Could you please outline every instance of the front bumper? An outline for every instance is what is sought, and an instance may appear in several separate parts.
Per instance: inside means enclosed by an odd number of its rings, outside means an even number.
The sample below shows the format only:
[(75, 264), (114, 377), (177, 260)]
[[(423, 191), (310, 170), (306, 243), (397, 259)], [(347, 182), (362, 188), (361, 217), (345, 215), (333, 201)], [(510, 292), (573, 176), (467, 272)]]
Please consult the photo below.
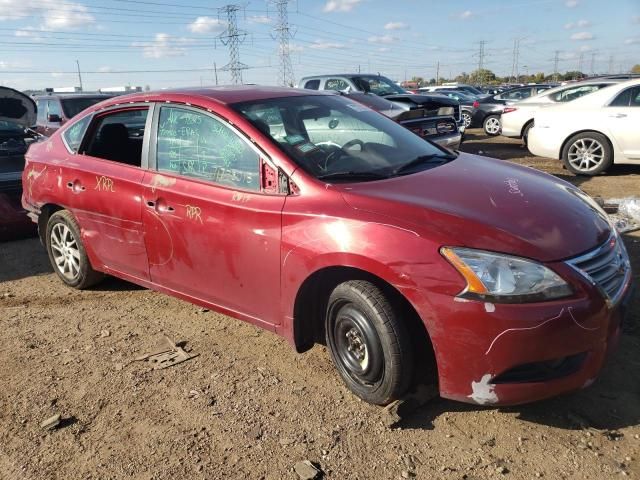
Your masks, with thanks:
[(451, 135), (443, 136), (431, 139), (435, 143), (443, 147), (453, 150), (459, 149), (462, 139), (462, 133), (456, 133)]
[(527, 145), (528, 150), (534, 155), (544, 157), (556, 159), (560, 159), (560, 148), (563, 139), (557, 135), (553, 128), (541, 128), (534, 125), (530, 130), (528, 134)]
[(597, 377), (608, 355), (617, 345), (625, 312), (631, 297), (631, 284), (627, 284), (620, 302), (611, 308), (597, 289), (566, 264), (559, 263), (553, 267), (579, 289), (571, 298), (532, 304), (491, 304), (440, 295), (430, 296), (431, 312), (425, 314), (433, 318), (433, 310), (447, 312), (442, 318), (433, 319), (437, 323), (427, 324), (438, 363), (439, 389), (442, 397), (464, 402), (485, 405), (513, 405), (536, 401), (589, 386)]

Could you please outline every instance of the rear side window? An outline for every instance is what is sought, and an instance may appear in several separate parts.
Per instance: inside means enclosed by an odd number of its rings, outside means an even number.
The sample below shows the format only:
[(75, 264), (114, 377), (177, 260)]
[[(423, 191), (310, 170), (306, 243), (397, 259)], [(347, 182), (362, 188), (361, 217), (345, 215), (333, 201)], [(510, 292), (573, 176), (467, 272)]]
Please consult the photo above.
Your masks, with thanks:
[(63, 137), (68, 147), (72, 152), (77, 153), (81, 143), (83, 137), (91, 118), (91, 115), (88, 115), (75, 123), (65, 130)]
[(579, 86), (566, 89), (555, 93), (550, 96), (551, 99), (556, 102), (568, 102), (595, 91), (599, 90), (603, 85), (587, 85), (585, 86)]
[(46, 100), (38, 100), (37, 103), (37, 124), (41, 125), (45, 123), (46, 123), (47, 115), (47, 104)]
[(62, 112), (61, 110), (59, 101), (55, 100), (49, 100), (48, 103), (48, 115), (56, 115), (60, 117), (62, 117)]
[[(259, 190), (259, 155), (236, 133), (221, 121), (206, 114), (177, 107), (161, 107), (157, 140), (157, 170), (203, 180), (222, 185), (249, 190)], [(278, 122), (273, 111), (272, 120)]]
[(94, 120), (89, 133), (90, 137), (86, 143), (87, 147), (85, 154), (95, 157), (138, 167), (141, 167), (142, 148), (145, 126), (148, 113), (148, 107), (144, 107), (117, 111), (101, 115)]
[(349, 88), (349, 83), (342, 79), (327, 79), (325, 83), (325, 85), (324, 89), (327, 90), (341, 91), (345, 90)]
[(316, 80), (310, 80), (305, 83), (304, 88), (307, 89), (317, 90), (319, 89), (320, 81), (319, 79), (314, 79)]

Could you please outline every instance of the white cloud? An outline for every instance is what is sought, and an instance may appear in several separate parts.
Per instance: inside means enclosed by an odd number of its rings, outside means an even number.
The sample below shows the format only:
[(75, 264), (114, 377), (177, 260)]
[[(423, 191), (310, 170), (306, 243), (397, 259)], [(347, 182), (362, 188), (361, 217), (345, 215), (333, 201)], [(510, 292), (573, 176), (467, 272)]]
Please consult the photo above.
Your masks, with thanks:
[(192, 33), (204, 34), (205, 33), (219, 33), (223, 31), (226, 27), (226, 23), (216, 18), (205, 16), (200, 16), (202, 17), (197, 17), (195, 21), (189, 24), (187, 27)]
[(574, 8), (579, 5), (579, 0), (567, 0), (565, 3), (565, 5), (569, 8)]
[(256, 15), (248, 17), (248, 19), (249, 23), (256, 24), (269, 24), (273, 21), (272, 20), (271, 18), (265, 15)]
[(143, 55), (148, 58), (161, 59), (159, 58), (182, 56), (186, 54), (186, 49), (182, 46), (190, 42), (190, 40), (183, 38), (177, 38), (165, 33), (157, 33), (152, 42), (134, 42), (131, 46), (143, 48)]
[(324, 50), (327, 49), (339, 49), (344, 47), (344, 44), (333, 42), (328, 42), (321, 40), (317, 40), (308, 48)]
[(578, 49), (582, 52), (588, 52), (592, 50), (592, 47), (588, 45), (583, 45)]
[(575, 22), (570, 22), (564, 25), (564, 28), (568, 30), (575, 28), (585, 28), (591, 26), (591, 22), (587, 20), (583, 19), (582, 19)]
[(102, 66), (98, 68), (98, 71), (103, 73), (107, 73), (112, 71), (112, 68), (108, 66)]
[(627, 45), (640, 44), (640, 37), (631, 37), (633, 38), (628, 38), (624, 41), (625, 45)]
[(458, 18), (462, 20), (466, 20), (470, 19), (475, 16), (475, 13), (470, 10), (466, 10), (458, 14), (457, 17)]
[(411, 27), (407, 24), (403, 22), (389, 22), (384, 25), (384, 29), (387, 30), (405, 30), (410, 28)]
[(387, 34), (388, 35), (376, 36), (372, 36), (367, 39), (371, 43), (377, 43), (388, 44), (393, 43), (399, 40), (398, 38)]
[(355, 8), (362, 0), (328, 0), (323, 9), (324, 12), (349, 12)]
[(582, 31), (584, 32), (578, 32), (571, 35), (571, 40), (576, 40), (580, 41), (587, 40), (591, 40), (595, 38), (593, 34), (590, 32)]
[(26, 27), (22, 28), (15, 31), (14, 34), (16, 37), (27, 38), (35, 42), (41, 42), (44, 40), (39, 31), (33, 27)]
[(304, 51), (305, 48), (303, 46), (296, 44), (292, 43), (290, 44), (289, 45), (289, 52), (292, 53), (298, 53)]
[(29, 3), (21, 0), (0, 0), (0, 21), (7, 20), (14, 20), (27, 17), (37, 17), (41, 16), (43, 21), (42, 28), (56, 30), (67, 29), (71, 29), (95, 23), (95, 18), (82, 3), (69, 2), (58, 2), (54, 0), (41, 0), (38, 4), (39, 10), (41, 9), (44, 13), (34, 15), (32, 7)]
[(379, 52), (389, 52), (390, 50), (390, 48), (386, 47), (381, 47), (376, 50)]

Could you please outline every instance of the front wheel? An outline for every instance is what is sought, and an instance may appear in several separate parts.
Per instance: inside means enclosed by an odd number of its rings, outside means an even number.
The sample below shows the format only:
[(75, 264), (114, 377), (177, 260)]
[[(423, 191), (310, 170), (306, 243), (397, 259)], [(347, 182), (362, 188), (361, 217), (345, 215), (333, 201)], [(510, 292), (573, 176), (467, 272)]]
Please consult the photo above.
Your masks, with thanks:
[(613, 153), (610, 144), (605, 136), (596, 132), (585, 132), (572, 136), (565, 145), (562, 152), (562, 160), (567, 169), (573, 173), (579, 175), (593, 176), (603, 172), (609, 168), (613, 162)]
[(366, 402), (379, 405), (385, 405), (401, 397), (406, 391), (412, 378), (413, 356), (410, 338), (397, 310), (379, 288), (367, 281), (355, 280), (345, 282), (337, 286), (330, 295), (326, 316), (326, 340), (334, 363), (341, 377), (351, 391)]
[(62, 210), (54, 213), (48, 220), (46, 234), (46, 247), (52, 267), (61, 280), (68, 286), (79, 289), (84, 289), (96, 284), (103, 278), (103, 274), (96, 271), (92, 268), (81, 240), (80, 229), (70, 211)]
[(485, 133), (490, 136), (496, 136), (500, 134), (501, 128), (501, 121), (499, 116), (495, 115), (490, 115), (485, 118), (483, 124), (483, 128)]
[(470, 128), (472, 121), (472, 117), (470, 113), (466, 111), (463, 111), (461, 115), (464, 127), (466, 128)]

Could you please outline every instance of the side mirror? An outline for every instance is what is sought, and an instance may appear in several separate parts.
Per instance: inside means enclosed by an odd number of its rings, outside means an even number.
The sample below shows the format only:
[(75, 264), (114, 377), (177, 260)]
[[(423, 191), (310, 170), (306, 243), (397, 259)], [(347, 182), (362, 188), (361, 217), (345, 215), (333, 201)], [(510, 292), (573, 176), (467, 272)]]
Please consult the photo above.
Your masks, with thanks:
[(49, 114), (48, 117), (48, 122), (53, 123), (61, 123), (62, 119), (61, 118), (58, 114)]

